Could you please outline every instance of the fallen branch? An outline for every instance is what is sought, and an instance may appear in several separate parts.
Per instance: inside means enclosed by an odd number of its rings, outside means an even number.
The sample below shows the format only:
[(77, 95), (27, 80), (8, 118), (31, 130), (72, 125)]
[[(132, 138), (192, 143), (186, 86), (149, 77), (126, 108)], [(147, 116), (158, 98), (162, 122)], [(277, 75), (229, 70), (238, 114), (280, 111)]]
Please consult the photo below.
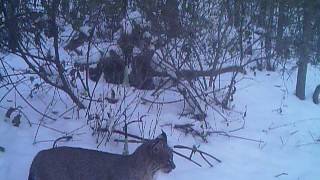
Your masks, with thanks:
[(191, 150), (191, 152), (189, 158), (190, 160), (195, 153), (199, 153), (204, 160), (212, 167), (213, 167), (213, 166), (205, 156), (207, 156), (215, 160), (220, 163), (222, 162), (222, 161), (212, 155), (200, 150), (195, 146), (191, 147), (189, 147), (181, 145), (175, 145), (174, 148), (182, 149), (186, 149)]
[[(235, 72), (245, 73), (245, 69), (241, 66), (232, 66), (228, 67), (225, 67), (220, 69), (216, 69), (204, 70), (203, 71), (199, 70), (182, 70), (175, 72), (177, 79), (184, 79), (191, 80), (200, 77), (208, 77), (215, 76), (226, 73)], [(163, 77), (171, 77), (171, 75), (169, 73), (165, 72), (160, 72), (154, 71), (152, 75), (154, 76)]]

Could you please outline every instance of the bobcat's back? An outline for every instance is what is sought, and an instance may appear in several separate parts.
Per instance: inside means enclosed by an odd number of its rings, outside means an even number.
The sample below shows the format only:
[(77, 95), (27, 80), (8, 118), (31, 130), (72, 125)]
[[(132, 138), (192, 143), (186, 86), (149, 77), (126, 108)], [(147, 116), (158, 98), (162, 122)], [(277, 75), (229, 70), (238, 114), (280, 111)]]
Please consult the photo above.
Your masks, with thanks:
[(30, 180), (97, 180), (101, 179), (105, 180), (119, 180), (119, 171), (125, 174), (126, 164), (126, 156), (108, 153), (85, 149), (78, 148), (62, 147), (46, 150), (39, 152), (32, 163), (30, 171)]

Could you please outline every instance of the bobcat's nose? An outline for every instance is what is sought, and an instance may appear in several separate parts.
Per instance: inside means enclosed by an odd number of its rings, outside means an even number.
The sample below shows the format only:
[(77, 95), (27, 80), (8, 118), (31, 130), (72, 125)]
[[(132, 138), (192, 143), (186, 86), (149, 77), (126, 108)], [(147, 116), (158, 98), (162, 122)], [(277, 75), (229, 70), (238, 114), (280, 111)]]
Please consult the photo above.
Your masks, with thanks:
[(175, 169), (175, 167), (176, 167), (174, 163), (172, 161), (171, 166), (172, 167), (170, 168)]
[(169, 160), (169, 163), (171, 167), (171, 169), (175, 169), (176, 166), (175, 165), (173, 161), (174, 160)]

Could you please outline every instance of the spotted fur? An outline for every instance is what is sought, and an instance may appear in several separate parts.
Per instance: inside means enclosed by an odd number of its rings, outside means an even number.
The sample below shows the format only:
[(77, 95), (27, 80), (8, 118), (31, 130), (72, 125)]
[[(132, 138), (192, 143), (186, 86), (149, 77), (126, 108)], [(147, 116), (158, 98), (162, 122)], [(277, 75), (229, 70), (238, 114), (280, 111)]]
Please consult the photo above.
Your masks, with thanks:
[(156, 172), (161, 171), (165, 173), (171, 172), (175, 167), (172, 150), (167, 144), (166, 136), (164, 133), (155, 139), (146, 142), (139, 146), (133, 154), (127, 156), (80, 148), (64, 147), (60, 147), (41, 151), (37, 154), (32, 163), (29, 174), (28, 180), (152, 180)]

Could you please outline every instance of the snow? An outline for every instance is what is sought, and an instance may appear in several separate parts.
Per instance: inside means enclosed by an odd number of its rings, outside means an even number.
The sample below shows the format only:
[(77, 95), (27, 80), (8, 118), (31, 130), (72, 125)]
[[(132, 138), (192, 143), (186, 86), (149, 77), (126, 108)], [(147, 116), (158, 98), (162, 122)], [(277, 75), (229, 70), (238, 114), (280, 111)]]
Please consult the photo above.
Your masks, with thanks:
[(131, 34), (133, 29), (133, 25), (132, 22), (135, 22), (136, 24), (143, 25), (142, 18), (141, 14), (137, 11), (131, 11), (133, 12), (129, 12), (128, 15), (129, 18), (128, 19), (124, 19), (121, 24), (122, 24), (122, 28), (125, 30), (126, 34)]
[(88, 38), (90, 36), (90, 32), (91, 28), (89, 26), (85, 25), (83, 26), (81, 26), (79, 30), (80, 30), (80, 32), (84, 33)]
[[(157, 180), (172, 180), (176, 179), (191, 180), (197, 179), (208, 180), (214, 179), (225, 180), (235, 179), (240, 180), (254, 179), (267, 180), (273, 179), (288, 180), (317, 180), (320, 176), (319, 166), (320, 162), (320, 144), (315, 143), (315, 139), (320, 138), (320, 106), (312, 103), (312, 93), (314, 89), (320, 82), (319, 70), (309, 66), (307, 86), (307, 99), (302, 101), (294, 96), (294, 92), (296, 72), (292, 74), (283, 76), (278, 72), (257, 72), (256, 76), (251, 72), (244, 76), (238, 85), (228, 122), (219, 118), (214, 111), (208, 113), (208, 120), (215, 129), (225, 131), (232, 135), (262, 141), (258, 142), (214, 134), (210, 136), (208, 143), (204, 143), (200, 140), (184, 134), (167, 126), (161, 126), (170, 123), (180, 123), (192, 121), (185, 117), (179, 118), (178, 114), (181, 104), (169, 104), (162, 107), (160, 117), (156, 112), (158, 107), (154, 107), (147, 116), (150, 127), (155, 126), (154, 122), (158, 122), (160, 126), (156, 128), (156, 135), (161, 132), (161, 128), (167, 132), (169, 144), (174, 145), (179, 144), (189, 146), (200, 145), (199, 149), (209, 153), (220, 159), (223, 163), (212, 162), (215, 167), (210, 167), (203, 161), (199, 155), (195, 155), (195, 160), (202, 164), (201, 168), (178, 156), (173, 157), (177, 168), (168, 174), (158, 173)], [(73, 140), (66, 142), (59, 142), (58, 146), (71, 146), (94, 149), (116, 153), (122, 153), (123, 144), (112, 142), (110, 144), (97, 147), (96, 137), (92, 136), (90, 128), (83, 117), (83, 113), (77, 114), (76, 110), (71, 111), (60, 117), (54, 111), (62, 113), (73, 106), (63, 92), (59, 95), (61, 99), (52, 102), (52, 106), (47, 106), (54, 94), (54, 90), (49, 91), (40, 92), (33, 98), (28, 98), (35, 108), (49, 116), (59, 119), (55, 121), (45, 118), (40, 114), (31, 109), (16, 93), (12, 92), (7, 97), (0, 105), (0, 130), (0, 146), (5, 148), (5, 152), (0, 152), (0, 179), (18, 180), (27, 178), (30, 165), (37, 152), (43, 149), (51, 148), (54, 140), (64, 135), (73, 134)], [(23, 118), (19, 127), (12, 126), (10, 120), (4, 121), (6, 112), (9, 107), (14, 106), (14, 100), (22, 107), (22, 111), (27, 115), (29, 120), (33, 123), (32, 127), (28, 126), (27, 119)], [(147, 97), (146, 93), (128, 90), (132, 96), (138, 95), (142, 97)], [(139, 136), (139, 127), (131, 127), (130, 132), (135, 132)], [(168, 94), (164, 100), (175, 100), (176, 96)], [(137, 144), (129, 144), (130, 153), (136, 148)], [(111, 88), (101, 87), (96, 92), (102, 92)], [(244, 127), (234, 132), (228, 131), (241, 127), (244, 123)], [(0, 94), (4, 94), (8, 90), (1, 88)], [(176, 149), (174, 150), (187, 154), (187, 151)], [(27, 96), (29, 92), (25, 90), (22, 94)], [(139, 106), (142, 112), (150, 106), (144, 108)], [(20, 88), (28, 88), (23, 83)], [(145, 134), (146, 138), (153, 135)], [(246, 110), (246, 117), (242, 116)], [(39, 142), (34, 144), (34, 139)], [(38, 126), (39, 122), (43, 126)]]

